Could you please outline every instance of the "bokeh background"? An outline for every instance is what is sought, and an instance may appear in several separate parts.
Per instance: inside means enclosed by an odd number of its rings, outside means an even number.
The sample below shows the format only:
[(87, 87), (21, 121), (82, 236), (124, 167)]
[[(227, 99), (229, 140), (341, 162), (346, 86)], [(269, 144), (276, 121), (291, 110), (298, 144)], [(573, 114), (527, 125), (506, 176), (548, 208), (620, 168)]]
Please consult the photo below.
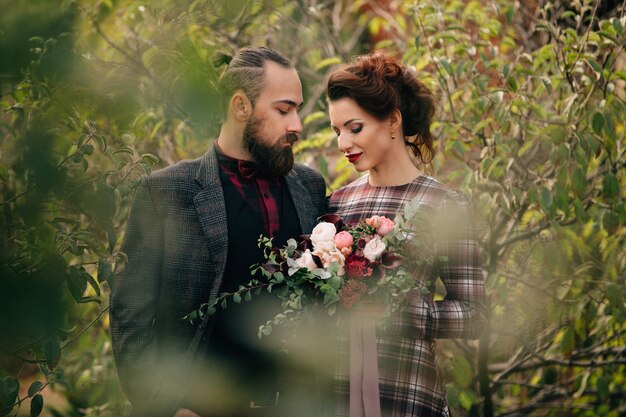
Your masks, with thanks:
[(229, 52), (246, 45), (268, 46), (290, 57), (301, 75), (306, 102), (301, 112), (305, 133), (296, 148), (298, 160), (319, 170), (327, 180), (329, 193), (357, 176), (340, 155), (325, 112), (324, 83), (330, 71), (357, 54), (381, 48), (415, 69), (439, 100), (434, 129), (438, 138), (436, 158), (428, 169), (435, 177), (465, 192), (473, 202), (482, 247), (490, 315), (488, 330), (479, 341), (442, 341), (437, 344), (454, 416), (626, 416), (626, 211), (625, 206), (626, 2), (611, 0), (371, 0), (220, 0), (173, 1), (85, 0), (0, 0), (0, 416), (123, 416), (129, 409), (117, 383), (108, 330), (109, 293), (126, 258), (119, 248), (134, 187), (141, 176), (182, 159), (200, 156), (209, 148), (218, 129), (214, 85), (220, 71), (211, 63), (214, 52)]

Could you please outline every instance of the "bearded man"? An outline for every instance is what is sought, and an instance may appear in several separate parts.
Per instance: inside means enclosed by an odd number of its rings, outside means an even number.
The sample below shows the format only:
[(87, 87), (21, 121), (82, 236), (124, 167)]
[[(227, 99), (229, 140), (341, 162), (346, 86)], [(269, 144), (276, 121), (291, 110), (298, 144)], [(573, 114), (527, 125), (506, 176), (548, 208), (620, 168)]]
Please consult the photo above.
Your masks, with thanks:
[[(292, 147), (303, 130), (298, 111), (303, 102), (301, 82), (295, 69), (285, 57), (267, 48), (242, 48), (230, 61), (220, 80), (224, 109), (220, 134), (206, 154), (199, 159), (181, 162), (147, 176), (137, 189), (122, 248), (128, 257), (128, 265), (118, 277), (111, 297), (110, 320), (114, 354), (122, 388), (132, 404), (136, 415), (157, 416), (202, 416), (206, 417), (280, 415), (277, 407), (289, 390), (281, 380), (281, 358), (276, 358), (277, 344), (266, 338), (260, 342), (257, 335), (258, 326), (273, 318), (278, 306), (275, 297), (254, 299), (251, 303), (231, 304), (202, 323), (200, 332), (183, 317), (224, 292), (231, 292), (251, 280), (249, 266), (263, 261), (262, 250), (256, 245), (260, 235), (272, 236), (274, 245), (281, 246), (289, 239), (310, 232), (325, 209), (325, 182), (318, 172), (294, 162)], [(288, 410), (284, 414), (298, 416), (298, 410)]]

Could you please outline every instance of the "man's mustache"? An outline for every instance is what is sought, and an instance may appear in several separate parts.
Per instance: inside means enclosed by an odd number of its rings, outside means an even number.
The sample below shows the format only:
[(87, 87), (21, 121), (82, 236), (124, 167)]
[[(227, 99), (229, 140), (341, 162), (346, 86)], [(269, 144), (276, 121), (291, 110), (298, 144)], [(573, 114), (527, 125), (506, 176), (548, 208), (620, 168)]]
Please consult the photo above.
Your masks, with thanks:
[(287, 142), (292, 145), (297, 141), (301, 138), (300, 137), (299, 134), (293, 133), (289, 133), (285, 135), (281, 138), (282, 143), (283, 142)]

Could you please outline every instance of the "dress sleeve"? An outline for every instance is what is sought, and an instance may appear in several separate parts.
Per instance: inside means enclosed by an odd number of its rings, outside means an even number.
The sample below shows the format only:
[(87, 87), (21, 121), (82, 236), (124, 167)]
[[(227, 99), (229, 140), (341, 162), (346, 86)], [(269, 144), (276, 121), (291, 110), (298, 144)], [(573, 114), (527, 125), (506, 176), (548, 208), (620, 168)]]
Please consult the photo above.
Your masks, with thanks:
[(441, 206), (433, 215), (435, 219), (440, 217), (441, 222), (435, 221), (435, 232), (437, 236), (435, 244), (435, 260), (432, 266), (432, 278), (439, 277), (445, 286), (447, 296), (442, 300), (431, 301), (428, 296), (421, 296), (418, 291), (399, 312), (400, 330), (403, 334), (425, 339), (458, 338), (477, 339), (485, 326), (486, 318), (484, 279), (479, 247), (472, 222), (467, 198), (460, 192), (450, 191), (442, 201)]

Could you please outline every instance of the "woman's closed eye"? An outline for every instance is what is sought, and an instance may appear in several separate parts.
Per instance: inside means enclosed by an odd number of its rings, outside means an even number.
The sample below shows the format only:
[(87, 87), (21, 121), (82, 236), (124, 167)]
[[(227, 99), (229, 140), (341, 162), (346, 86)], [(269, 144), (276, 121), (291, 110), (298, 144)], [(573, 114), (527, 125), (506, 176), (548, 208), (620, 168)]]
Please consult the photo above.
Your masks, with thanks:
[(362, 125), (358, 125), (350, 128), (351, 133), (355, 134), (361, 132), (361, 131), (363, 127)]

